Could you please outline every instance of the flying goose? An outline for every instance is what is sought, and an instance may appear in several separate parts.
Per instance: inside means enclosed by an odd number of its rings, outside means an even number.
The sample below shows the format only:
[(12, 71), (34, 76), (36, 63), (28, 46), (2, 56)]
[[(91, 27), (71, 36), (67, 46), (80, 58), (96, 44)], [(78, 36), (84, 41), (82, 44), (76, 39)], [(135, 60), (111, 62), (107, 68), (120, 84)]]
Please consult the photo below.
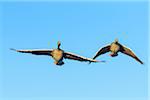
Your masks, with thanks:
[(118, 42), (118, 39), (114, 39), (116, 40), (110, 44), (103, 47), (99, 49), (95, 56), (92, 58), (94, 59), (99, 56), (108, 52), (111, 52), (110, 56), (113, 57), (118, 56), (118, 52), (120, 52), (129, 56), (133, 58), (140, 63), (143, 64), (143, 63), (132, 51), (132, 50), (122, 45)]
[(43, 49), (37, 50), (20, 50), (12, 49), (11, 47), (11, 51), (12, 50), (23, 53), (30, 53), (36, 55), (43, 55), (52, 56), (52, 58), (56, 61), (54, 63), (57, 65), (63, 65), (64, 64), (63, 59), (63, 58), (68, 59), (76, 60), (81, 61), (96, 62), (100, 62), (99, 61), (91, 59), (92, 58), (87, 58), (71, 53), (63, 51), (65, 50), (60, 49), (60, 45), (61, 45), (60, 41), (58, 41), (57, 46), (58, 46), (57, 49), (55, 49), (43, 50), (45, 49), (41, 50)]

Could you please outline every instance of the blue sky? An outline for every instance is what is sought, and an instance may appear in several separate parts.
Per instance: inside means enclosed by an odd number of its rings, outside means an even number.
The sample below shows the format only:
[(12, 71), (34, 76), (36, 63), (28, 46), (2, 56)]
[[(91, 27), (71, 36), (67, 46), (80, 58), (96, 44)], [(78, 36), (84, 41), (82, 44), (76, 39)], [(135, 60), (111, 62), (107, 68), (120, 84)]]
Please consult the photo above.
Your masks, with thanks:
[[(148, 41), (148, 6), (147, 2), (28, 2), (24, 3), (20, 2), (6, 2), (1, 5), (1, 20), (2, 24), (0, 28), (2, 29), (1, 34), (1, 55), (2, 59), (1, 74), (1, 96), (2, 100), (47, 100), (51, 99), (56, 100), (81, 100), (101, 100), (99, 99), (108, 100), (147, 100), (148, 92)], [(141, 65), (133, 59), (120, 53), (118, 57), (112, 58), (107, 54), (98, 57), (97, 60), (106, 60), (106, 63), (93, 63), (89, 65), (88, 63), (69, 60), (64, 60), (65, 64), (61, 67), (54, 65), (52, 58), (47, 56), (37, 56), (29, 54), (23, 54), (10, 51), (9, 48), (24, 49), (47, 49), (56, 48), (57, 40), (61, 41), (62, 45), (61, 48), (67, 51), (72, 52), (87, 57), (92, 57), (99, 48), (114, 41), (117, 37), (121, 43), (131, 48), (145, 64)]]

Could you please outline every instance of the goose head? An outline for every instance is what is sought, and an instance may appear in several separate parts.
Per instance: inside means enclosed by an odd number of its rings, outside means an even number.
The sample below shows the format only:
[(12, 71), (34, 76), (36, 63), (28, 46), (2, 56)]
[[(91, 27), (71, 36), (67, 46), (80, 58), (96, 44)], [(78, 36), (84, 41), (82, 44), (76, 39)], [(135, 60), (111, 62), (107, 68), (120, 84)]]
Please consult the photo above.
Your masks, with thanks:
[(114, 42), (114, 43), (118, 43), (118, 39), (116, 38)]
[(61, 44), (59, 40), (57, 43), (58, 49), (60, 49)]

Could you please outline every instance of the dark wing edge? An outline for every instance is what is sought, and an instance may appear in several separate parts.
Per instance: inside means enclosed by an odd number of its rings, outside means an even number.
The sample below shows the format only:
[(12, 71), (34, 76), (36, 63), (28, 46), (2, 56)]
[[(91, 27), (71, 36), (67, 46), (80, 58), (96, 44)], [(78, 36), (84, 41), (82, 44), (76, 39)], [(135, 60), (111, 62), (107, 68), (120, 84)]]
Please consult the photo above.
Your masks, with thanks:
[(124, 46), (122, 46), (120, 52), (121, 52), (131, 57), (132, 57), (137, 61), (142, 64), (144, 64), (133, 52), (132, 50)]
[(94, 59), (98, 57), (98, 56), (106, 53), (110, 51), (110, 45), (107, 45), (103, 47), (98, 50), (93, 58)]
[(9, 49), (17, 52), (26, 53), (30, 53), (36, 55), (46, 55), (51, 56), (51, 54), (52, 50), (40, 49), (26, 50), (18, 50), (11, 48)]
[(64, 52), (64, 58), (69, 59), (81, 61), (85, 61), (94, 62), (100, 62), (98, 61), (93, 59), (80, 56), (72, 53), (66, 52)]

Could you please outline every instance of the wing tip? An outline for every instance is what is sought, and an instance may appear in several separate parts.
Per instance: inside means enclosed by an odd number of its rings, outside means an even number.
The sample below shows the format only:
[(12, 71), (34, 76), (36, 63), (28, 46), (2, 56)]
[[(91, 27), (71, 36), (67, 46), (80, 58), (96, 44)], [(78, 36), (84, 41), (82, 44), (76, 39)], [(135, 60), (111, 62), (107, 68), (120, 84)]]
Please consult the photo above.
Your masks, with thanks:
[(95, 60), (96, 58), (96, 56), (95, 56), (91, 59)]
[(18, 52), (23, 52), (21, 50), (13, 49), (15, 48), (10, 48), (10, 50)]
[(93, 60), (89, 62), (96, 62), (94, 63), (99, 62), (100, 62), (100, 61), (92, 59)]
[(92, 61), (88, 61), (90, 62), (87, 64), (95, 63), (99, 63), (100, 62), (105, 63), (107, 61), (101, 61), (96, 60)]
[(98, 63), (96, 62), (101, 62), (105, 63), (107, 61), (102, 60), (102, 61), (92, 59), (94, 60), (90, 61), (89, 62), (90, 65), (92, 62)]
[(10, 48), (10, 50), (14, 51), (18, 51), (16, 49), (12, 48)]
[(140, 64), (144, 65), (145, 64), (141, 61), (140, 60)]

